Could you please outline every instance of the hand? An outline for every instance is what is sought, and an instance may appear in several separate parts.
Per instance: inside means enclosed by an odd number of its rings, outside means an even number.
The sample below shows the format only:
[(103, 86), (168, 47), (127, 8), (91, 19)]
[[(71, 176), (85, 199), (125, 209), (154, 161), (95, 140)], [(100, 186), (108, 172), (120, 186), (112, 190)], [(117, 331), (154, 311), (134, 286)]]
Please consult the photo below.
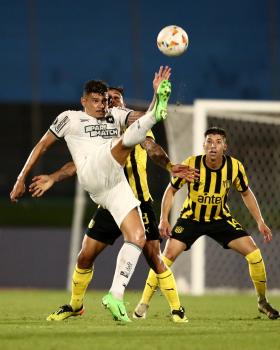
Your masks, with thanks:
[(38, 175), (40, 176), (35, 176), (32, 180), (32, 182), (29, 187), (29, 192), (33, 193), (32, 194), (32, 197), (41, 197), (47, 190), (53, 186), (54, 182), (54, 181), (50, 175)]
[(10, 198), (12, 202), (17, 202), (18, 200), (18, 198), (22, 197), (25, 192), (25, 185), (24, 180), (20, 179), (18, 179), (15, 184), (13, 188), (13, 189), (10, 194)]
[(264, 237), (264, 242), (268, 243), (272, 241), (272, 233), (269, 227), (262, 221), (258, 223), (258, 228), (260, 232)]
[(168, 221), (169, 220), (160, 220), (159, 227), (158, 225), (160, 236), (164, 238), (168, 238), (171, 237), (171, 227)]
[(171, 168), (171, 175), (175, 177), (186, 179), (189, 182), (194, 182), (194, 181), (199, 179), (199, 170), (186, 165), (180, 164), (173, 164)]
[(162, 67), (164, 66), (160, 66), (160, 68), (158, 72), (156, 72), (154, 77), (153, 84), (154, 92), (156, 93), (159, 86), (162, 80), (169, 80), (169, 79), (171, 75), (171, 68), (168, 66)]

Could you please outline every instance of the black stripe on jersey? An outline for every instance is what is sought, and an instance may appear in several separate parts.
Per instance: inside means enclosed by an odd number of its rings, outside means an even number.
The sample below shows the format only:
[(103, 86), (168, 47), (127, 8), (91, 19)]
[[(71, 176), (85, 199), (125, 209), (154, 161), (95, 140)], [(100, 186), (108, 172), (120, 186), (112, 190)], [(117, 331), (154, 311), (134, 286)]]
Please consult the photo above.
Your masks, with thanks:
[(137, 164), (135, 156), (135, 148), (131, 151), (130, 156), (131, 162), (133, 174), (135, 180), (136, 190), (138, 195), (138, 199), (143, 200), (144, 197), (142, 188), (140, 178), (138, 171)]
[(213, 205), (211, 209), (210, 216), (210, 221), (214, 221), (213, 220), (215, 216), (216, 212), (218, 206), (217, 205)]
[(244, 179), (243, 175), (240, 170), (239, 167), (239, 162), (238, 165), (238, 175), (237, 175), (240, 180), (240, 184), (242, 188), (242, 190), (243, 192), (247, 190), (248, 187), (246, 185), (244, 181)]
[(215, 193), (220, 193), (221, 189), (222, 177), (222, 171), (220, 170), (219, 169), (216, 173), (216, 178), (215, 189)]
[(179, 178), (178, 177), (174, 183), (171, 183), (172, 187), (176, 188), (174, 189), (179, 189), (180, 187), (180, 185), (183, 180), (184, 179)]
[(211, 171), (207, 168), (206, 167), (205, 181), (204, 192), (207, 193), (208, 193), (210, 189), (211, 179)]
[[(196, 169), (200, 169), (202, 155), (198, 156), (196, 156), (195, 161), (195, 167)], [(198, 191), (199, 187), (199, 181), (195, 181), (194, 186), (193, 184), (193, 189), (194, 191)]]
[(195, 213), (196, 203), (194, 202), (192, 202), (191, 205), (192, 214), (190, 215), (190, 219), (194, 219), (195, 217)]
[(230, 156), (226, 156), (227, 166), (227, 180), (230, 180), (232, 183), (232, 160)]
[(201, 205), (199, 216), (199, 222), (201, 222), (205, 221), (205, 215), (207, 207), (206, 205)]

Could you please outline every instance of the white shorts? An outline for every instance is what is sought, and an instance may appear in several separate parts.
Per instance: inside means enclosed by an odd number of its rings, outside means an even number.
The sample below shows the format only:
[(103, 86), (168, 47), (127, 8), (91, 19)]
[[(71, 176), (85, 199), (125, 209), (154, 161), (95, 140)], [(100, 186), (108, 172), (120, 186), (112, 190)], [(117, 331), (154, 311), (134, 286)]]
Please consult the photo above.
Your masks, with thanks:
[(106, 209), (109, 210), (113, 217), (119, 227), (126, 216), (133, 209), (140, 206), (140, 201), (136, 199), (130, 186), (129, 185), (124, 173), (123, 167), (115, 160), (111, 153), (111, 142), (109, 142), (96, 148), (91, 156), (87, 160), (85, 165), (78, 175), (79, 180), (83, 188), (89, 193), (92, 200)]

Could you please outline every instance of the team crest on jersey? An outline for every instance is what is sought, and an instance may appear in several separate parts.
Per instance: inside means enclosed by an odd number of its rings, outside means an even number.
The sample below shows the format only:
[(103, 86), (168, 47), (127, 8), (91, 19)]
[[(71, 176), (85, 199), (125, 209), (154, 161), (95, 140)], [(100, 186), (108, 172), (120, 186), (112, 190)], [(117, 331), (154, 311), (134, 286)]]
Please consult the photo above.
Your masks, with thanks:
[(224, 180), (223, 182), (223, 186), (225, 189), (229, 189), (231, 185), (231, 181), (229, 180)]
[(184, 229), (182, 226), (176, 226), (174, 232), (178, 234), (182, 233)]

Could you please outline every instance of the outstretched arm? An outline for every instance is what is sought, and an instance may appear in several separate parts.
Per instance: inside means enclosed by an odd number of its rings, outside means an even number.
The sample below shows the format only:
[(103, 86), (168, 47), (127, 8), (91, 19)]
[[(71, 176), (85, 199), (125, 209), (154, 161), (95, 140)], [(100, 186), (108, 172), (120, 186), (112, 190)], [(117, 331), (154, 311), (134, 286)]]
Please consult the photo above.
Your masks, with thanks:
[(67, 162), (63, 167), (56, 171), (48, 175), (39, 175), (34, 177), (28, 191), (32, 193), (32, 197), (40, 197), (49, 189), (53, 186), (55, 182), (59, 182), (64, 180), (75, 175), (76, 173), (76, 167), (74, 163), (72, 162)]
[(167, 154), (160, 145), (155, 142), (153, 138), (149, 137), (146, 137), (145, 141), (141, 144), (143, 148), (147, 151), (148, 155), (154, 163), (170, 172), (172, 176), (186, 179), (187, 181), (192, 182), (199, 177), (199, 171), (195, 169), (185, 165), (181, 164), (172, 164)]
[(250, 188), (248, 188), (245, 192), (241, 193), (242, 198), (246, 206), (253, 217), (257, 223), (259, 231), (264, 237), (264, 241), (269, 243), (272, 239), (272, 234), (270, 229), (265, 223), (263, 218), (256, 198), (254, 194)]
[(171, 184), (169, 184), (166, 189), (162, 199), (161, 206), (161, 213), (160, 217), (159, 230), (161, 237), (169, 238), (171, 234), (171, 226), (169, 222), (169, 214), (172, 207), (175, 194), (178, 191), (174, 188), (173, 188)]
[(12, 202), (15, 202), (24, 194), (25, 190), (25, 184), (26, 178), (34, 166), (41, 157), (47, 150), (57, 139), (49, 130), (45, 134), (33, 149), (28, 158), (19, 175), (18, 176), (17, 180), (10, 194), (10, 198)]

